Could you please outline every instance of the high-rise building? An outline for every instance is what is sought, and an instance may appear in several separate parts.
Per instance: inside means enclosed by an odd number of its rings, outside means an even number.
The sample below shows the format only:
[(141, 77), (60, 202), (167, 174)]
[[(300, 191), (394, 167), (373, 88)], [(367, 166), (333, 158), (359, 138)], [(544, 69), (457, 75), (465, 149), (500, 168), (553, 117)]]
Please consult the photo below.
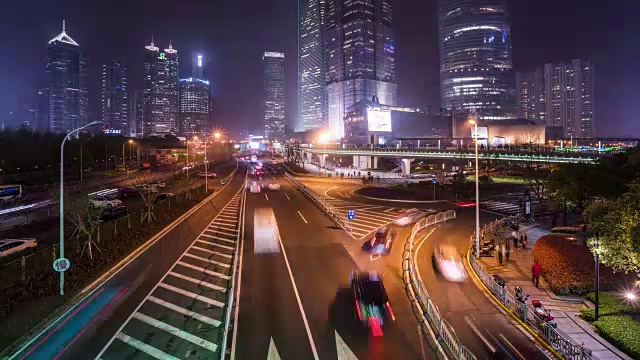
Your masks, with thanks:
[(172, 134), (177, 131), (179, 111), (179, 67), (177, 50), (173, 49), (171, 43), (162, 53), (152, 40), (150, 45), (145, 47), (144, 84), (144, 107), (143, 136)]
[(326, 128), (326, 97), (325, 84), (326, 80), (324, 55), (325, 41), (325, 21), (326, 0), (299, 0), (299, 24), (298, 84), (299, 88), (298, 99), (298, 118), (295, 127), (296, 131), (306, 131), (318, 128)]
[(584, 137), (588, 138), (594, 136), (594, 68), (589, 60), (574, 59), (570, 64), (546, 64), (544, 69), (536, 69), (530, 73), (517, 73), (517, 87), (519, 116), (530, 119), (536, 120), (550, 127), (561, 127), (565, 137)]
[(506, 6), (506, 0), (439, 0), (438, 6), (439, 18), (440, 75), (441, 85), (441, 103), (443, 108), (463, 116), (474, 110), (482, 120), (501, 120), (515, 117), (515, 89), (512, 68), (511, 37), (509, 15)]
[(395, 51), (391, 0), (327, 0), (326, 13), (325, 55), (328, 129), (333, 138), (341, 138), (344, 134), (344, 117), (351, 106), (364, 99), (372, 99), (375, 95), (379, 102), (388, 105), (396, 105), (395, 63)]
[(203, 55), (202, 55), (198, 53), (192, 53), (192, 57), (191, 66), (192, 70), (191, 77), (195, 78), (196, 79), (205, 79), (203, 70), (204, 68), (203, 64), (204, 60), (203, 59)]
[(128, 136), (135, 137), (142, 137), (144, 132), (143, 133), (144, 115), (144, 95), (143, 91), (135, 90), (130, 92), (128, 96), (129, 103), (128, 108), (129, 114), (128, 114), (130, 133)]
[(272, 52), (265, 52), (263, 56), (264, 74), (264, 129), (265, 137), (269, 140), (282, 141), (285, 137), (285, 80), (284, 63), (285, 57), (284, 53)]
[(88, 63), (78, 44), (66, 33), (65, 22), (63, 21), (62, 32), (48, 42), (47, 53), (46, 74), (47, 78), (45, 86), (41, 89), (47, 97), (48, 109), (48, 130), (54, 132), (68, 132), (79, 127), (84, 126), (87, 122), (88, 98)]
[(180, 79), (180, 126), (179, 133), (187, 138), (195, 135), (200, 136), (205, 136), (209, 133), (210, 127), (209, 123), (210, 111), (210, 84), (208, 80), (200, 79), (191, 77), (184, 79)]
[(127, 83), (127, 72), (126, 65), (119, 60), (115, 60), (110, 64), (105, 64), (102, 68), (102, 97), (101, 101), (102, 109), (102, 120), (105, 126), (111, 130), (115, 130), (126, 136), (130, 135), (129, 121)]

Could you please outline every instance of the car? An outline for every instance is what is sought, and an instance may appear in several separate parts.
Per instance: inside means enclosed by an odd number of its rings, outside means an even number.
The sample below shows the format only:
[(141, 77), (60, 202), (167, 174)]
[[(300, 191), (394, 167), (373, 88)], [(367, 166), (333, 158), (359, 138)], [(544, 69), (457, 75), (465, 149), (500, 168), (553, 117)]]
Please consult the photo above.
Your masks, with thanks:
[(431, 179), (436, 178), (436, 175), (431, 173), (419, 173), (412, 175), (412, 178), (415, 179)]
[(147, 185), (152, 187), (156, 186), (154, 187), (164, 188), (166, 185), (166, 183), (162, 181), (154, 181), (147, 184)]
[(91, 205), (95, 208), (105, 208), (116, 207), (122, 205), (122, 201), (108, 196), (96, 196), (98, 197), (94, 197), (89, 200)]
[(172, 193), (161, 193), (157, 195), (153, 202), (154, 204), (158, 202), (163, 201), (169, 198), (174, 197), (174, 194)]
[(217, 177), (217, 174), (212, 172), (200, 172), (198, 175), (198, 177), (205, 178), (213, 178)]
[(254, 181), (249, 185), (248, 190), (251, 193), (259, 193), (261, 192), (261, 188), (256, 181)]
[(121, 189), (120, 192), (120, 196), (123, 197), (133, 197), (140, 196), (140, 193), (138, 189), (134, 187), (126, 187), (128, 188)]
[(463, 173), (465, 175), (471, 175), (475, 174), (475, 170), (464, 170)]
[(369, 240), (365, 241), (362, 246), (363, 251), (381, 255), (386, 254), (390, 251), (394, 241), (396, 237), (396, 231), (390, 227), (385, 226), (376, 230)]
[(456, 171), (449, 171), (444, 173), (445, 175), (445, 177), (453, 177), (457, 175), (459, 173)]
[(390, 303), (389, 298), (381, 277), (376, 270), (366, 272), (352, 272), (350, 276), (350, 287), (353, 294), (355, 311), (358, 319), (363, 325), (368, 326), (373, 336), (382, 336), (384, 325), (390, 320), (395, 322), (395, 316)]
[(105, 209), (100, 215), (99, 220), (103, 221), (107, 221), (114, 220), (118, 218), (122, 217), (128, 214), (128, 209), (124, 206), (116, 206), (118, 207), (113, 207)]
[(401, 210), (394, 221), (394, 224), (400, 226), (407, 226), (416, 223), (427, 215), (426, 211), (415, 208)]
[(454, 282), (462, 282), (467, 278), (467, 274), (463, 264), (462, 259), (457, 250), (452, 244), (440, 244), (434, 248), (432, 259), (434, 266), (438, 272), (440, 274), (449, 281)]
[(276, 191), (281, 189), (281, 185), (278, 183), (269, 183), (267, 186), (269, 190)]
[(23, 239), (8, 239), (0, 240), (0, 257), (7, 256), (11, 254), (19, 252), (32, 247), (36, 247), (37, 245), (35, 238), (25, 238)]

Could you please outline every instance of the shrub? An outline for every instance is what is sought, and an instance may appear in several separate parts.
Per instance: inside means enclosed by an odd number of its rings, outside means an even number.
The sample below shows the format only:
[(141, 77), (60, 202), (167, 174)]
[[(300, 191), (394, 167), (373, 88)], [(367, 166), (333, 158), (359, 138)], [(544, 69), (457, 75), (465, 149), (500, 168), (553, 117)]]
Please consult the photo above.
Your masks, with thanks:
[[(566, 296), (583, 296), (594, 290), (595, 268), (595, 263), (593, 255), (588, 248), (578, 241), (572, 241), (566, 237), (553, 234), (544, 236), (537, 240), (533, 250), (534, 259), (542, 266), (542, 274), (549, 284), (552, 291), (559, 295)], [(630, 274), (614, 273), (612, 269), (600, 264), (600, 287), (601, 291), (614, 290), (621, 286), (632, 282), (635, 277)]]
[(595, 327), (600, 335), (616, 347), (635, 359), (640, 359), (640, 337), (637, 335), (640, 334), (640, 322), (634, 320), (631, 316), (625, 315), (609, 315), (600, 317), (598, 321), (594, 322)]
[(574, 234), (582, 229), (578, 228), (580, 227), (564, 226), (558, 226), (560, 227), (555, 227), (551, 229), (551, 232), (556, 233)]

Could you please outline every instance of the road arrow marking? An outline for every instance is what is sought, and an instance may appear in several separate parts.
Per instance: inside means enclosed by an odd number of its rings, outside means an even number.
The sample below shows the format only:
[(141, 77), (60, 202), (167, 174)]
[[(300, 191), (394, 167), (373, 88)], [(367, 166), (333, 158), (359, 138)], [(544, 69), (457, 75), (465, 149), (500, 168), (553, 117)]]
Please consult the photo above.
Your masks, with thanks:
[(337, 332), (338, 331), (333, 330), (335, 331), (335, 337), (337, 352), (338, 360), (357, 360), (357, 357), (355, 355), (344, 341)]
[(271, 337), (268, 351), (267, 360), (279, 360), (281, 359), (278, 352), (274, 342), (273, 338)]

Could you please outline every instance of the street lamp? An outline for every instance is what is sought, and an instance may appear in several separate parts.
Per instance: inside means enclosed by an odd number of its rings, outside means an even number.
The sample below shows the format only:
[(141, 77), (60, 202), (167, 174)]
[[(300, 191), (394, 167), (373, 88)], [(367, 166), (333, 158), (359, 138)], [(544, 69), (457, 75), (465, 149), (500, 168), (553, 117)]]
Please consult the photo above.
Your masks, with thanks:
[[(65, 143), (69, 137), (73, 134), (82, 130), (88, 127), (104, 123), (101, 121), (95, 121), (86, 125), (71, 131), (65, 136), (61, 144), (60, 176), (60, 180), (59, 219), (60, 232), (59, 237), (60, 259), (64, 258), (64, 147)], [(64, 271), (60, 271), (60, 295), (64, 295)]]
[(126, 144), (132, 144), (135, 142), (131, 139), (130, 139), (122, 145), (122, 159), (123, 171), (126, 172), (125, 154), (124, 149)]
[(475, 149), (475, 178), (476, 212), (476, 255), (479, 259), (480, 255), (480, 235), (479, 212), (480, 208), (479, 199), (479, 184), (478, 161), (478, 125), (477, 120), (473, 119), (469, 119), (469, 124), (474, 125)]
[(599, 254), (600, 250), (599, 245), (599, 235), (596, 231), (595, 236), (595, 291), (595, 320), (597, 321), (599, 317), (599, 261)]

